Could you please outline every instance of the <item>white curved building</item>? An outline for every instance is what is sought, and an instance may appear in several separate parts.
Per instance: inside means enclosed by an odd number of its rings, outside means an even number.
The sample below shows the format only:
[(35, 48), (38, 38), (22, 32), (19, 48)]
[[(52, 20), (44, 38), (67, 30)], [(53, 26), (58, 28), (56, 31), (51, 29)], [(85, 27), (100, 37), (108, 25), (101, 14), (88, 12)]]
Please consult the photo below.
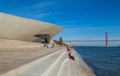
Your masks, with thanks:
[(30, 41), (36, 41), (45, 42), (49, 43), (49, 42), (53, 36), (54, 36), (60, 32), (61, 32), (62, 29), (59, 27), (52, 24), (47, 23), (39, 21), (28, 19), (20, 17), (14, 16), (8, 14), (0, 13), (0, 38), (10, 39), (15, 40)]

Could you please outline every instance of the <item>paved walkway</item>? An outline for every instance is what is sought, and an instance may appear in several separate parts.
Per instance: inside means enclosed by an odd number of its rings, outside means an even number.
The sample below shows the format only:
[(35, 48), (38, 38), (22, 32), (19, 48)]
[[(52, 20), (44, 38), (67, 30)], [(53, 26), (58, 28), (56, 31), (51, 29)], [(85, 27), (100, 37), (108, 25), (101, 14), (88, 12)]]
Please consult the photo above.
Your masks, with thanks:
[(26, 64), (32, 61), (42, 57), (51, 53), (58, 51), (58, 50), (62, 48), (40, 48), (42, 47), (37, 48), (33, 47), (35, 48), (32, 47), (20, 48), (15, 47), (17, 48), (10, 48), (0, 49), (0, 74), (5, 73), (13, 69), (17, 68)]
[(65, 49), (60, 49), (60, 50), (56, 52), (43, 57), (38, 59), (34, 61), (19, 68), (13, 70), (5, 74), (1, 75), (2, 76), (95, 76), (91, 69), (87, 67), (85, 63), (80, 59), (78, 57), (75, 52), (74, 50), (73, 53), (74, 57), (75, 55), (75, 61), (71, 60), (69, 60), (67, 56), (66, 49), (64, 48)]

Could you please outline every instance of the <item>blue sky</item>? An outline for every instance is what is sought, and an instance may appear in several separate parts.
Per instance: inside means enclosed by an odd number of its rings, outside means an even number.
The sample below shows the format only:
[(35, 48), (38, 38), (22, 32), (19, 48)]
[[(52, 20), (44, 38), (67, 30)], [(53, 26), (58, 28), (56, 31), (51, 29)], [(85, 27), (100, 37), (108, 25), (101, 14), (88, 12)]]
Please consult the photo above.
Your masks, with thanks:
[[(32, 19), (43, 21), (58, 25), (59, 26), (63, 28), (63, 30), (61, 33), (54, 37), (54, 39), (59, 39), (60, 35), (64, 40), (68, 40), (70, 39), (74, 40), (79, 39), (83, 40), (98, 39), (105, 39), (105, 32), (108, 32), (109, 34), (109, 39), (120, 39), (120, 30), (119, 32), (120, 26), (120, 1), (118, 0), (0, 0), (0, 12), (2, 12), (14, 15)], [(104, 43), (81, 43), (81, 45), (104, 45)], [(112, 43), (109, 45), (120, 45), (120, 43), (118, 42), (116, 43)]]

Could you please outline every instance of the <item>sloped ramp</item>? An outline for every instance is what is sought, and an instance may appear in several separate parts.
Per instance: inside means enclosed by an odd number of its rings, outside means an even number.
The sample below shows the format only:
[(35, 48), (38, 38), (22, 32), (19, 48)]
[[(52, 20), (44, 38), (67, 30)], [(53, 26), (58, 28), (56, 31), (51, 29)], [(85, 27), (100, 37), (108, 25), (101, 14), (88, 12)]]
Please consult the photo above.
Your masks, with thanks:
[(14, 70), (2, 75), (3, 76), (95, 76), (95, 75), (92, 71), (92, 70), (87, 67), (82, 60), (81, 61), (73, 50), (74, 55), (73, 53), (74, 57), (75, 55), (75, 61), (71, 60), (69, 60), (67, 56), (66, 49), (62, 49), (54, 53), (48, 55), (44, 57), (34, 61), (24, 66)]

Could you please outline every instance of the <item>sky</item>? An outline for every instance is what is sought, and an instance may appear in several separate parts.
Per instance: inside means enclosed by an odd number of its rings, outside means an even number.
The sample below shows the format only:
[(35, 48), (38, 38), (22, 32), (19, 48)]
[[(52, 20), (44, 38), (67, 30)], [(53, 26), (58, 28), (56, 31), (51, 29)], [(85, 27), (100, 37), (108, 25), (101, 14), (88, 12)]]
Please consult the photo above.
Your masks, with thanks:
[[(61, 37), (65, 40), (101, 40), (105, 39), (105, 32), (108, 32), (108, 35), (109, 39), (115, 40), (119, 40), (120, 38), (120, 0), (0, 0), (0, 12), (2, 12), (18, 16), (28, 18), (46, 22), (54, 24), (59, 26), (63, 28), (63, 31), (53, 38), (57, 40)], [(75, 43), (73, 44), (88, 45), (94, 45), (103, 46), (106, 44), (104, 43)], [(109, 45), (113, 46), (117, 46), (120, 45), (120, 42), (115, 42), (117, 43), (110, 43)]]

